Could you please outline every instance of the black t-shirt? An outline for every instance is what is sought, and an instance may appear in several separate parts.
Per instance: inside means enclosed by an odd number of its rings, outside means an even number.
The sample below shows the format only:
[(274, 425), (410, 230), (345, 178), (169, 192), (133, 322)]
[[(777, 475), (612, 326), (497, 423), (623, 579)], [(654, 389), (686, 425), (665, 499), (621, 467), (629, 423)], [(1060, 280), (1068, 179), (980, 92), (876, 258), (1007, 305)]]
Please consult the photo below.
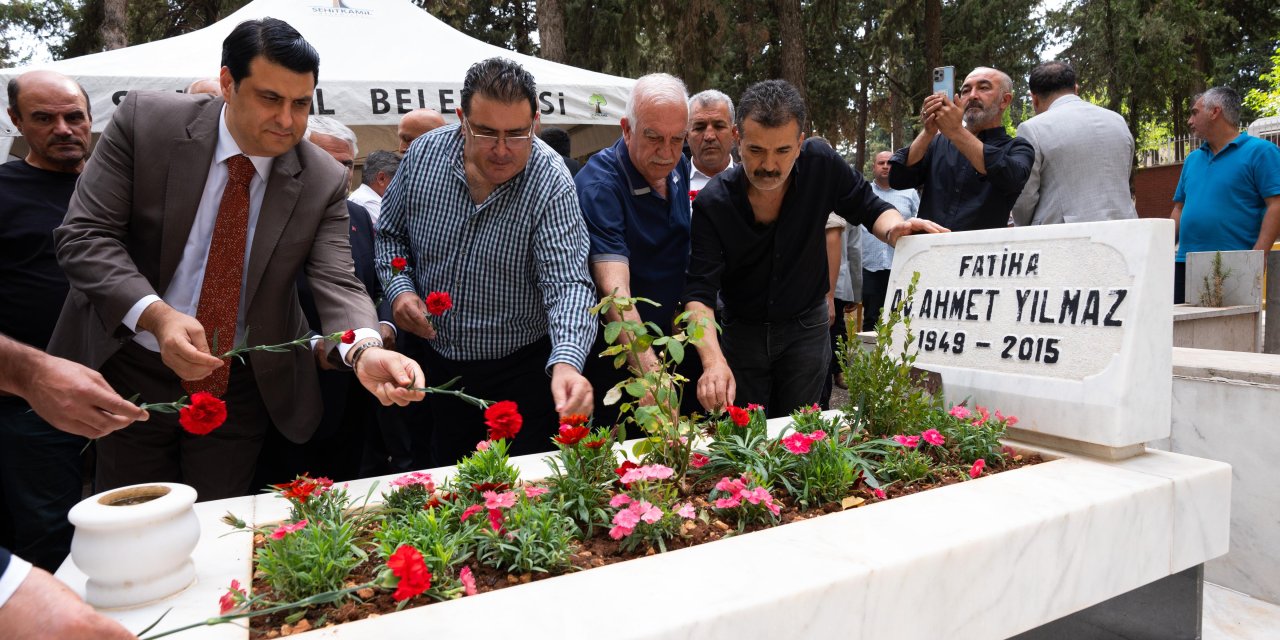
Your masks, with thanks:
[(741, 163), (714, 177), (693, 201), (692, 249), (683, 302), (697, 301), (715, 308), (717, 290), (723, 298), (726, 317), (754, 322), (772, 322), (790, 320), (821, 304), (830, 286), (824, 232), (826, 220), (832, 211), (852, 224), (863, 224), (869, 231), (880, 214), (893, 207), (876, 196), (867, 182), (827, 145), (814, 139), (803, 142), (777, 219), (769, 225), (757, 223), (747, 195), (748, 181)]
[(79, 174), (49, 171), (31, 166), (21, 159), (0, 165), (0, 332), (42, 350), (46, 348), (68, 292), (68, 283), (56, 260), (53, 230), (61, 225)]

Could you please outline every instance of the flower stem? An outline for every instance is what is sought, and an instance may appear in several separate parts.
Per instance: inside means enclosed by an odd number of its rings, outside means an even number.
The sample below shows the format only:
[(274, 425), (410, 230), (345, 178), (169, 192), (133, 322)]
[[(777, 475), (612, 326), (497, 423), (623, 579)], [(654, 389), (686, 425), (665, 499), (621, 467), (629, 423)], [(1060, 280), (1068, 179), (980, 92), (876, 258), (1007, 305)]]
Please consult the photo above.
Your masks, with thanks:
[(441, 395), (450, 395), (455, 397), (462, 401), (482, 409), (488, 408), (492, 402), (478, 398), (465, 393), (461, 390), (453, 390), (449, 388), (460, 380), (460, 376), (454, 378), (443, 384), (436, 387), (426, 387), (410, 386), (406, 390)]
[(140, 638), (140, 640), (152, 640), (171, 635), (190, 629), (203, 626), (212, 626), (229, 622), (237, 619), (270, 614), (313, 605), (332, 602), (348, 594), (367, 588), (378, 587), (377, 581), (364, 584), (318, 594), (294, 602), (280, 604), (260, 610), (246, 611), (210, 618), (201, 621)]

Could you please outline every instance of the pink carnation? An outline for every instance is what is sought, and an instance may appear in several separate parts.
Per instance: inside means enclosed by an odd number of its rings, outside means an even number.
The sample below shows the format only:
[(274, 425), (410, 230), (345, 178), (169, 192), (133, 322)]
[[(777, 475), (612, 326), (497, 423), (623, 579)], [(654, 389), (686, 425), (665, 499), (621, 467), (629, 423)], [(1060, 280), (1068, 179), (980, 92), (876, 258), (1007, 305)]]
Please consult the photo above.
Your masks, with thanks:
[(696, 511), (691, 503), (686, 502), (677, 507), (676, 514), (682, 518), (691, 519), (696, 517)]
[(612, 524), (629, 529), (633, 529), (640, 521), (640, 514), (636, 513), (632, 508), (627, 508), (619, 511), (615, 514), (612, 520)]
[(812, 441), (821, 441), (827, 438), (827, 433), (823, 430), (816, 430), (809, 434)]
[(530, 485), (532, 486), (526, 486), (524, 490), (526, 497), (531, 499), (549, 493), (549, 489), (542, 487)]
[(282, 540), (287, 534), (295, 532), (306, 527), (308, 523), (308, 521), (304, 519), (292, 524), (283, 524), (277, 527), (270, 535), (271, 538), (275, 540)]
[(734, 496), (718, 498), (715, 502), (715, 507), (718, 509), (732, 508), (740, 505), (741, 501), (735, 494)]
[(611, 507), (616, 508), (627, 505), (628, 503), (632, 502), (632, 498), (626, 494), (617, 494), (611, 499), (610, 504)]
[(422, 486), (428, 492), (433, 492), (435, 488), (433, 480), (430, 474), (422, 472), (414, 472), (399, 477), (390, 481), (390, 486), (398, 488), (409, 486)]
[(970, 478), (976, 478), (980, 476), (985, 466), (985, 460), (980, 458), (981, 459), (976, 460), (969, 471)]
[(486, 491), (482, 494), (485, 499), (485, 508), (490, 510), (514, 507), (516, 500), (516, 496), (515, 492), (509, 491), (499, 494), (493, 491)]
[(806, 454), (810, 451), (812, 440), (805, 434), (797, 432), (783, 438), (781, 442), (787, 450), (794, 454), (800, 455)]
[(695, 469), (703, 468), (709, 461), (709, 457), (701, 453), (695, 452), (690, 455), (690, 466)]
[(894, 436), (893, 440), (907, 448), (915, 449), (919, 446), (920, 438), (919, 436), (905, 436), (900, 434)]
[(950, 415), (961, 420), (967, 419), (972, 414), (967, 408), (962, 405), (955, 405), (949, 412)]
[(476, 446), (476, 451), (487, 451), (490, 446), (490, 441), (486, 440), (481, 440), (483, 441), (478, 442)]
[(941, 446), (945, 444), (945, 439), (937, 429), (929, 429), (922, 433), (921, 436), (928, 444), (936, 446)]
[(883, 489), (877, 488), (872, 491), (875, 497), (882, 500), (886, 499), (886, 495)]
[(641, 520), (652, 525), (662, 519), (663, 513), (661, 509), (645, 501), (633, 503), (629, 508), (634, 512), (637, 512)]
[(484, 509), (484, 505), (477, 505), (479, 504), (469, 506), (461, 513), (460, 517), (460, 521), (465, 521), (471, 516), (480, 511)]
[(759, 504), (762, 502), (770, 503), (772, 501), (770, 493), (764, 487), (757, 487), (746, 492), (743, 492), (742, 497), (752, 504)]
[(469, 567), (464, 567), (459, 574), (459, 578), (464, 587), (464, 594), (467, 596), (472, 596), (477, 594), (475, 579)]
[(615, 540), (619, 540), (631, 534), (635, 528), (631, 527), (625, 527), (618, 525), (610, 529), (609, 534), (610, 537)]

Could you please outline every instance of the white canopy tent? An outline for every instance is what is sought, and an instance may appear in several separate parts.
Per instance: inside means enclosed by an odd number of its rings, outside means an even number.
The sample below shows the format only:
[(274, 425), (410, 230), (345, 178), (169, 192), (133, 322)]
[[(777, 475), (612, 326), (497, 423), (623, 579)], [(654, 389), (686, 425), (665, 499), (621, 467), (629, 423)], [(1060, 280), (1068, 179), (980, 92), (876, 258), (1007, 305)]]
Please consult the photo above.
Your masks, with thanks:
[[(192, 81), (218, 75), (222, 41), (240, 21), (270, 16), (289, 22), (318, 50), (322, 63), (312, 113), (332, 116), (356, 130), (360, 140), (360, 157), (375, 149), (396, 149), (395, 126), (402, 114), (420, 106), (436, 109), (454, 122), (453, 110), (460, 106), (460, 87), (470, 64), (489, 57), (504, 56), (515, 60), (532, 73), (538, 85), (541, 122), (570, 131), (575, 156), (610, 145), (619, 135), (618, 122), (634, 80), (598, 73), (515, 53), (474, 39), (454, 29), (406, 0), (255, 0), (229, 16), (204, 29), (160, 41), (50, 63), (0, 70), (0, 83), (32, 69), (51, 69), (75, 78), (84, 86), (92, 102), (95, 133), (102, 130), (127, 90), (183, 91)], [(4, 110), (0, 110), (0, 146), (7, 146), (18, 133)]]

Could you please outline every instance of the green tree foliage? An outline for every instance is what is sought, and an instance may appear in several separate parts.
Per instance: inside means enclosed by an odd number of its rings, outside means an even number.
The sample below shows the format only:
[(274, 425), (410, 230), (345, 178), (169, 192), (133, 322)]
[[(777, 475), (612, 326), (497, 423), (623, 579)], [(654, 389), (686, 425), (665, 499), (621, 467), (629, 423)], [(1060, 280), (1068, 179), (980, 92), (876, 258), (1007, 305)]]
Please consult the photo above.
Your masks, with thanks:
[[(1280, 116), (1280, 44), (1278, 44), (1274, 54), (1271, 58), (1272, 66), (1271, 70), (1261, 76), (1262, 80), (1267, 83), (1266, 88), (1251, 90), (1245, 97), (1246, 105), (1253, 110), (1261, 117)], [(1276, 41), (1280, 41), (1279, 36)]]

